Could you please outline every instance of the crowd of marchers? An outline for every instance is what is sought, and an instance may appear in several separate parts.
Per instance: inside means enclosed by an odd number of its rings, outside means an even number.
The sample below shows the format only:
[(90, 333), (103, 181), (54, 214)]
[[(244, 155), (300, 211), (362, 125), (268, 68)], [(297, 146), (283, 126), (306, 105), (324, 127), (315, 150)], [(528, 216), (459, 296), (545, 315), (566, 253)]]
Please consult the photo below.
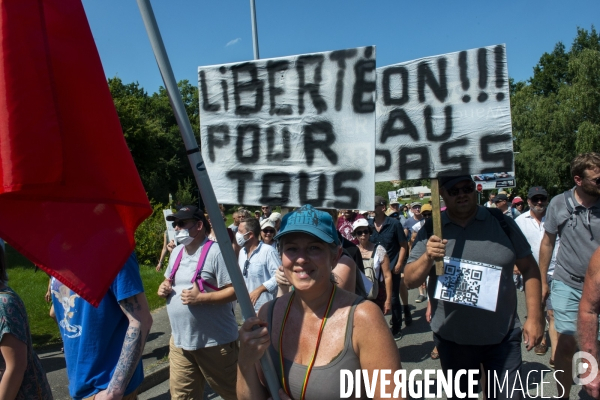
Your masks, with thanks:
[[(489, 372), (508, 377), (508, 387), (495, 393), (498, 399), (518, 398), (520, 392), (511, 392), (522, 363), (522, 348), (542, 355), (551, 350), (550, 366), (556, 370), (558, 393), (568, 398), (572, 383), (572, 361), (577, 350), (598, 355), (600, 294), (600, 153), (579, 154), (570, 164), (574, 187), (551, 199), (543, 186), (528, 187), (526, 200), (503, 192), (492, 194), (483, 207), (477, 204), (476, 186), (470, 175), (440, 177), (441, 237), (434, 234), (431, 203), (414, 202), (404, 205), (375, 195), (372, 211), (320, 209), (307, 205), (279, 214), (266, 204), (255, 214), (242, 207), (233, 214), (234, 222), (227, 229), (233, 250), (257, 316), (246, 319), (239, 328), (235, 315), (236, 294), (208, 215), (194, 205), (183, 206), (167, 218), (176, 232), (174, 241), (166, 243), (157, 271), (161, 270), (165, 252), (171, 253), (157, 294), (165, 299), (172, 332), (169, 352), (171, 397), (175, 399), (202, 399), (206, 383), (224, 399), (265, 399), (270, 396), (259, 359), (269, 353), (281, 388), (280, 399), (339, 399), (340, 370), (401, 370), (402, 327), (412, 323), (407, 290), (419, 289), (416, 302), (428, 302), (426, 318), (430, 322), (434, 344), (430, 357), (440, 360), (441, 370), (479, 369), (481, 389)], [(75, 399), (136, 399), (143, 377), (141, 359), (152, 321), (136, 258), (132, 253), (98, 307), (92, 306), (55, 278), (50, 279), (48, 292), (64, 345), (70, 394)], [(4, 363), (0, 386), (1, 399), (52, 399), (52, 393), (41, 364), (32, 347), (30, 331), (23, 301), (8, 285), (4, 252), (0, 247), (0, 349)], [(482, 286), (496, 289), (481, 293), (448, 279), (452, 274), (466, 284), (471, 279), (481, 279)], [(584, 389), (595, 398), (600, 398), (600, 375), (588, 379)], [(527, 314), (525, 322), (517, 314), (517, 290), (525, 291)], [(462, 392), (468, 391), (466, 374), (456, 383)], [(376, 378), (375, 398), (379, 399), (381, 380)], [(436, 272), (436, 261), (442, 261), (443, 275)], [(590, 367), (579, 378), (586, 378), (593, 372)]]

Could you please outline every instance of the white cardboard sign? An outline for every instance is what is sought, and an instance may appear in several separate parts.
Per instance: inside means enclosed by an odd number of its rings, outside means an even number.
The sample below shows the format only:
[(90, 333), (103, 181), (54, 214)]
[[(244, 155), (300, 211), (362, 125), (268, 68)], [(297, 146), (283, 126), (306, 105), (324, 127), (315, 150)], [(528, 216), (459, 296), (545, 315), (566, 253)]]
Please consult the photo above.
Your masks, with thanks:
[(435, 291), (434, 298), (445, 301), (468, 306), (479, 308), (495, 312), (497, 305), (497, 301), (502, 270), (502, 267), (481, 263), (448, 257), (444, 257), (444, 274), (438, 277)]
[(371, 209), (374, 196), (375, 112), (376, 91), (375, 46), (222, 65), (199, 67), (200, 110), (202, 154), (207, 171), (219, 202), (229, 204), (298, 206), (309, 204), (314, 206), (342, 209)]
[(377, 69), (377, 112), (376, 181), (434, 178), (451, 175), (473, 175), (513, 170), (513, 154), (508, 77), (505, 45), (497, 45), (414, 60)]
[(172, 210), (170, 209), (166, 209), (164, 210), (163, 211), (163, 215), (167, 230), (168, 240), (168, 242), (175, 239), (175, 234), (176, 234), (175, 230), (173, 226), (173, 222), (171, 221), (167, 221), (166, 219), (168, 216), (173, 214)]

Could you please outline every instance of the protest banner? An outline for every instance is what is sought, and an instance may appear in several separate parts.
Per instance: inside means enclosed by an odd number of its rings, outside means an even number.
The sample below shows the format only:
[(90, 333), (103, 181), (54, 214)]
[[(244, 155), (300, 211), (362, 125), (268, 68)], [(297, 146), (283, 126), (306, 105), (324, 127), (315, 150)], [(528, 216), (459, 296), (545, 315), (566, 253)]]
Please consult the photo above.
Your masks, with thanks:
[(164, 210), (163, 211), (163, 216), (165, 223), (167, 229), (168, 241), (175, 240), (176, 231), (175, 230), (173, 226), (173, 222), (169, 221), (166, 219), (168, 216), (173, 214), (172, 210), (170, 209), (166, 209)]
[(375, 113), (376, 87), (374, 46), (205, 67), (199, 67), (200, 112), (202, 153), (207, 170), (219, 202), (232, 204), (298, 206), (309, 204), (314, 206), (342, 209), (371, 209), (374, 195)]
[[(376, 181), (383, 181), (431, 178), (434, 234), (442, 238), (438, 177), (447, 176), (474, 175), (514, 170), (508, 79), (505, 45), (497, 45), (424, 58), (384, 67), (377, 69), (377, 89), (379, 94), (377, 104)], [(437, 259), (436, 264), (436, 274), (441, 275), (444, 269), (442, 259)]]
[(473, 175), (513, 170), (513, 154), (508, 79), (505, 45), (497, 45), (414, 60), (377, 69), (377, 112), (376, 181), (434, 178), (451, 175)]

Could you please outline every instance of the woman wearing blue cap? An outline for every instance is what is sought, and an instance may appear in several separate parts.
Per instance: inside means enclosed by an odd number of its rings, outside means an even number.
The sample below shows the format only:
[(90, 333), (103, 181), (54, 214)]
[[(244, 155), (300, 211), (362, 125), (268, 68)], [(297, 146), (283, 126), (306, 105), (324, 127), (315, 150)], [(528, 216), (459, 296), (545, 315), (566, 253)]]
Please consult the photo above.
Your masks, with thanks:
[[(401, 368), (400, 357), (395, 342), (379, 308), (374, 303), (365, 301), (353, 293), (337, 288), (331, 272), (341, 254), (338, 235), (330, 215), (307, 205), (283, 217), (280, 231), (277, 237), (285, 275), (295, 290), (263, 306), (260, 310), (257, 318), (248, 318), (240, 329), (240, 350), (238, 360), (237, 394), (239, 399), (266, 399), (268, 395), (259, 362), (265, 351), (269, 351), (275, 366), (281, 386), (279, 393), (281, 399), (327, 399), (340, 398), (340, 370), (349, 370), (354, 376), (356, 370), (367, 370), (371, 378), (375, 369), (387, 369), (393, 372)], [(374, 399), (381, 395), (379, 378), (375, 384)], [(390, 384), (386, 391), (391, 394), (394, 386)], [(361, 396), (367, 396), (362, 384)]]

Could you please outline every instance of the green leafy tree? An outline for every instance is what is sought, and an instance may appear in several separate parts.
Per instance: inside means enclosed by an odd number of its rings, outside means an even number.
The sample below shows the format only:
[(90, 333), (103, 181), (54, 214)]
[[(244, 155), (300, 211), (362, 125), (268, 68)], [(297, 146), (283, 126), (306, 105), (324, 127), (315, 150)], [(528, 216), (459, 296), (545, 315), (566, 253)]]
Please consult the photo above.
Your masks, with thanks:
[(152, 202), (153, 212), (151, 216), (141, 223), (135, 233), (136, 249), (136, 256), (140, 265), (154, 266), (158, 263), (163, 245), (164, 236), (166, 229), (163, 212), (167, 207), (160, 203), (156, 203)]
[[(120, 78), (109, 78), (108, 83), (121, 124), (125, 139), (130, 150), (144, 186), (150, 198), (164, 203), (168, 203), (168, 194), (176, 191), (178, 187), (178, 182), (193, 176), (190, 168), (182, 139), (165, 90), (161, 87), (158, 92), (150, 95), (136, 83), (124, 84)], [(198, 90), (187, 81), (181, 81), (178, 85), (194, 130), (199, 131), (198, 104)]]
[(178, 182), (178, 189), (175, 195), (175, 203), (183, 205), (193, 205), (197, 203), (198, 199), (194, 196), (194, 192), (195, 184), (190, 178), (186, 178), (182, 182)]
[(517, 181), (520, 188), (519, 193), (524, 194), (528, 186), (541, 185), (554, 195), (573, 185), (570, 175), (569, 163), (580, 152), (597, 151), (600, 147), (600, 38), (594, 27), (589, 31), (579, 28), (570, 50), (566, 51), (561, 42), (556, 45), (553, 52), (544, 54), (534, 69), (534, 76), (526, 83), (511, 83), (511, 109), (512, 115)]

